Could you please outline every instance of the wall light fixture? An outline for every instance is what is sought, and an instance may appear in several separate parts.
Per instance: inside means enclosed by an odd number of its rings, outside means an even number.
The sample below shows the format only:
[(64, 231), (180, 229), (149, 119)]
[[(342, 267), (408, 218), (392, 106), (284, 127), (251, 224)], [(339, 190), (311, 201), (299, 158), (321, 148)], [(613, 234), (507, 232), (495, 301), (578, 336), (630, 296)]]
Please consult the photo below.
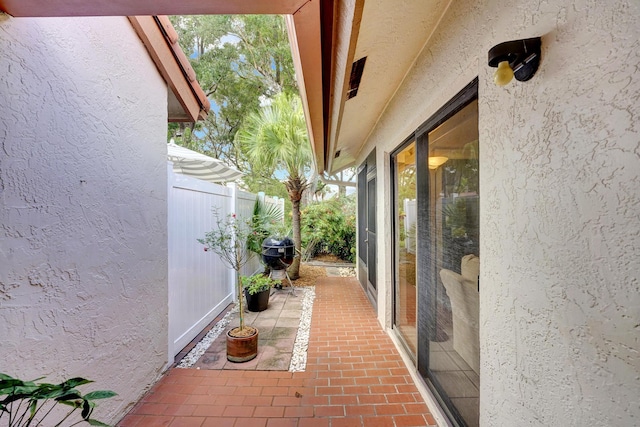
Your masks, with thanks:
[(429, 157), (428, 162), (428, 168), (432, 170), (436, 169), (448, 161), (448, 157), (442, 156), (436, 156), (434, 157)]
[(500, 43), (489, 50), (488, 55), (488, 65), (492, 67), (497, 67), (494, 77), (494, 81), (497, 85), (502, 86), (507, 85), (514, 77), (519, 81), (526, 81), (532, 78), (538, 68), (540, 60), (541, 42), (541, 37), (517, 40)]

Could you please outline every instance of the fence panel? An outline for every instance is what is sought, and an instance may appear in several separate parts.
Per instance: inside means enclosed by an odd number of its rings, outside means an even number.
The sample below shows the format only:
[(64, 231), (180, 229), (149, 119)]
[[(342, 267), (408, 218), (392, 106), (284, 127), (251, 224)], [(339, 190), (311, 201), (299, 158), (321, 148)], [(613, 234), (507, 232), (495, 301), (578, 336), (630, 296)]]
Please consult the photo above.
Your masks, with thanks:
[[(226, 187), (174, 173), (170, 162), (168, 168), (168, 237), (169, 261), (169, 363), (173, 363), (174, 356), (200, 333), (223, 309), (235, 299), (235, 272), (223, 264), (218, 255), (211, 251), (204, 251), (204, 246), (196, 241), (215, 227), (215, 218), (213, 210), (217, 209), (219, 217), (223, 218), (234, 212), (239, 220), (249, 220), (252, 216), (256, 198), (261, 197), (267, 205), (275, 205), (284, 210), (284, 200), (237, 190), (235, 186)], [(251, 275), (262, 269), (259, 256), (253, 256), (241, 271), (241, 275)]]
[(201, 238), (214, 227), (213, 207), (217, 207), (222, 218), (230, 214), (233, 208), (233, 189), (177, 174), (169, 166), (168, 223), (169, 274), (169, 362), (173, 363), (173, 357), (202, 331), (234, 298), (234, 289), (235, 277), (234, 272), (223, 264), (218, 255), (210, 251), (205, 252), (203, 247), (196, 239)]
[[(277, 207), (282, 214), (282, 221), (284, 221), (284, 199), (270, 196), (266, 196), (261, 192), (257, 195), (243, 191), (237, 190), (236, 195), (236, 215), (243, 220), (250, 220), (253, 215), (254, 208), (256, 199), (259, 198), (266, 207), (273, 206)], [(243, 275), (252, 275), (264, 269), (259, 255), (253, 255), (248, 263), (243, 268), (240, 273)]]
[(276, 196), (272, 196), (264, 195), (264, 193), (259, 193), (259, 198), (260, 196), (264, 197), (263, 201), (266, 206), (277, 206), (282, 214), (282, 221), (284, 224), (284, 205), (285, 207), (284, 199)]
[[(255, 202), (258, 197), (254, 194), (243, 191), (236, 190), (236, 213), (237, 217), (244, 221), (248, 221), (252, 218), (254, 209)], [(252, 255), (250, 259), (241, 270), (241, 275), (250, 276), (262, 269), (260, 258), (256, 255)]]

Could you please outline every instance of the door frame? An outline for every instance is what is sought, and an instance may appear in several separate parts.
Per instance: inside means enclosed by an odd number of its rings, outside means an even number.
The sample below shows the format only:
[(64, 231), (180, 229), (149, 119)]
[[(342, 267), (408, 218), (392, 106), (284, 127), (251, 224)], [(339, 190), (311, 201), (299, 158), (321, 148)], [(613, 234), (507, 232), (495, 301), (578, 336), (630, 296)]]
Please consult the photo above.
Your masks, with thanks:
[[(377, 208), (376, 204), (377, 196), (377, 182), (376, 149), (374, 148), (370, 153), (362, 164), (358, 167), (357, 176), (358, 190), (357, 194), (358, 200), (358, 254), (357, 258), (358, 278), (362, 287), (374, 308), (377, 307), (377, 272), (375, 269), (377, 264), (376, 260), (377, 252), (377, 227), (373, 232), (369, 231), (372, 218), (375, 227), (377, 219)], [(369, 192), (373, 184), (374, 200), (370, 201)], [(373, 210), (374, 214), (373, 218), (368, 214)], [(370, 280), (373, 273), (373, 281)]]
[(457, 426), (462, 426), (466, 425), (442, 387), (433, 380), (429, 372), (429, 337), (435, 334), (435, 325), (436, 317), (435, 308), (436, 300), (430, 285), (433, 275), (426, 257), (431, 252), (430, 223), (430, 199), (428, 193), (431, 184), (428, 166), (428, 155), (429, 147), (428, 134), (434, 129), (478, 98), (478, 79), (477, 77), (459, 92), (416, 130), (416, 146), (417, 180), (418, 195), (417, 199), (418, 219), (417, 235), (418, 242), (417, 252), (423, 257), (418, 261), (417, 271), (418, 297), (418, 348), (417, 367), (418, 371), (438, 400), (452, 422)]
[[(427, 260), (427, 255), (431, 249), (430, 230), (430, 203), (428, 193), (431, 183), (428, 165), (428, 133), (478, 98), (478, 79), (477, 77), (459, 92), (432, 116), (424, 122), (389, 154), (390, 174), (392, 182), (390, 195), (392, 214), (391, 227), (393, 239), (391, 254), (393, 262), (392, 273), (392, 323), (394, 334), (405, 349), (405, 354), (411, 358), (422, 378), (433, 394), (452, 424), (456, 426), (464, 426), (465, 424), (441, 386), (432, 381), (428, 372), (429, 362), (429, 337), (434, 332), (432, 328), (436, 319), (434, 310), (435, 296), (431, 294), (430, 277), (431, 272)], [(416, 320), (417, 334), (417, 346), (415, 358), (396, 327), (396, 255), (396, 245), (398, 225), (396, 223), (396, 211), (397, 181), (394, 157), (409, 144), (415, 141), (416, 151), (417, 244), (416, 251), (417, 316)]]
[[(416, 351), (414, 355), (401, 332), (395, 327), (397, 319), (396, 306), (397, 302), (397, 288), (398, 268), (397, 261), (398, 253), (396, 244), (399, 239), (399, 226), (397, 222), (399, 206), (397, 204), (398, 186), (397, 173), (395, 159), (399, 153), (412, 143), (414, 143), (417, 151), (417, 143), (416, 134), (412, 133), (389, 154), (389, 158), (391, 182), (390, 201), (391, 213), (391, 232), (392, 240), (390, 245), (392, 265), (392, 290), (391, 294), (392, 298), (392, 331), (403, 347), (407, 355), (415, 366), (417, 363), (417, 355), (420, 345), (418, 341)], [(416, 264), (419, 264), (419, 237), (419, 233), (416, 236)], [(419, 284), (416, 279), (416, 303), (419, 308)], [(416, 169), (416, 198), (417, 198), (419, 179), (418, 171)], [(418, 316), (420, 312), (416, 312), (416, 329), (420, 320)], [(419, 216), (416, 217), (416, 230), (419, 230)], [(416, 151), (416, 162), (418, 161)], [(417, 339), (419, 342), (419, 335)]]

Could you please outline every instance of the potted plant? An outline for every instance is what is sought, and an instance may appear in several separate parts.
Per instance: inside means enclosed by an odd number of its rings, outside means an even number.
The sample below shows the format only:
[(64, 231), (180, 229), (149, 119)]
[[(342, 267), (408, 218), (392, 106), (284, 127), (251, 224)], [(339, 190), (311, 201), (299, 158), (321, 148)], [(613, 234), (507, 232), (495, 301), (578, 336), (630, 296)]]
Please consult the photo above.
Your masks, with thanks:
[(248, 310), (254, 312), (259, 312), (267, 309), (272, 286), (279, 282), (263, 274), (259, 274), (252, 276), (244, 276), (241, 278)]
[[(93, 426), (99, 426), (108, 427), (108, 425), (91, 417), (95, 406), (95, 400), (110, 398), (117, 394), (106, 390), (90, 392), (84, 395), (75, 388), (93, 381), (82, 378), (72, 378), (59, 384), (36, 383), (39, 379), (32, 381), (25, 381), (17, 379), (0, 372), (0, 424), (11, 427), (24, 427), (32, 425), (42, 425), (47, 417), (46, 425), (75, 425), (85, 422)], [(65, 405), (71, 408), (67, 411), (52, 411), (59, 404)], [(60, 420), (54, 419), (61, 416)], [(79, 414), (80, 420), (77, 419)]]
[(235, 214), (230, 214), (225, 217), (221, 218), (217, 210), (214, 210), (215, 222), (213, 230), (206, 233), (204, 239), (196, 239), (205, 246), (205, 251), (211, 250), (219, 255), (224, 264), (235, 271), (236, 279), (236, 293), (238, 297), (239, 319), (240, 323), (239, 327), (234, 328), (227, 332), (227, 360), (234, 362), (245, 362), (253, 359), (257, 356), (258, 330), (251, 326), (244, 326), (244, 309), (240, 271), (243, 266), (250, 260), (252, 253), (247, 250), (247, 238), (253, 231), (249, 222), (238, 219)]

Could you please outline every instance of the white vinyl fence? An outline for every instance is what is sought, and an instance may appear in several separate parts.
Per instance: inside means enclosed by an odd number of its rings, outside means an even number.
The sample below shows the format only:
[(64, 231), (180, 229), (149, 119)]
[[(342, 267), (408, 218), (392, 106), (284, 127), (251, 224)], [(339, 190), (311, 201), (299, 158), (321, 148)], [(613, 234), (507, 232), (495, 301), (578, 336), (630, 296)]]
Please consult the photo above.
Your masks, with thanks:
[[(217, 254), (211, 251), (204, 251), (204, 246), (196, 240), (204, 237), (205, 233), (213, 229), (215, 220), (213, 211), (216, 207), (221, 218), (231, 213), (235, 213), (239, 219), (252, 217), (256, 195), (182, 175), (174, 173), (170, 163), (168, 169), (168, 199), (169, 325), (169, 364), (173, 363), (173, 358), (192, 340), (219, 314), (235, 299), (235, 272), (224, 265)], [(246, 265), (241, 274), (250, 275), (262, 268), (257, 255)], [(265, 203), (274, 203), (284, 209), (284, 201), (280, 199), (265, 198)]]
[[(236, 199), (235, 204), (236, 208), (235, 212), (238, 218), (250, 218), (253, 214), (254, 207), (257, 196), (254, 194), (238, 190), (236, 193)], [(260, 259), (256, 255), (252, 255), (251, 259), (245, 265), (241, 270), (241, 275), (246, 276), (252, 275), (260, 269), (261, 269)]]
[[(276, 197), (266, 196), (262, 192), (257, 195), (243, 191), (237, 189), (236, 193), (235, 206), (235, 213), (240, 218), (251, 218), (254, 209), (256, 198), (260, 198), (262, 203), (267, 206), (278, 206), (281, 212), (284, 212), (284, 199)], [(259, 255), (253, 255), (248, 263), (241, 269), (241, 275), (250, 276), (263, 269)]]

